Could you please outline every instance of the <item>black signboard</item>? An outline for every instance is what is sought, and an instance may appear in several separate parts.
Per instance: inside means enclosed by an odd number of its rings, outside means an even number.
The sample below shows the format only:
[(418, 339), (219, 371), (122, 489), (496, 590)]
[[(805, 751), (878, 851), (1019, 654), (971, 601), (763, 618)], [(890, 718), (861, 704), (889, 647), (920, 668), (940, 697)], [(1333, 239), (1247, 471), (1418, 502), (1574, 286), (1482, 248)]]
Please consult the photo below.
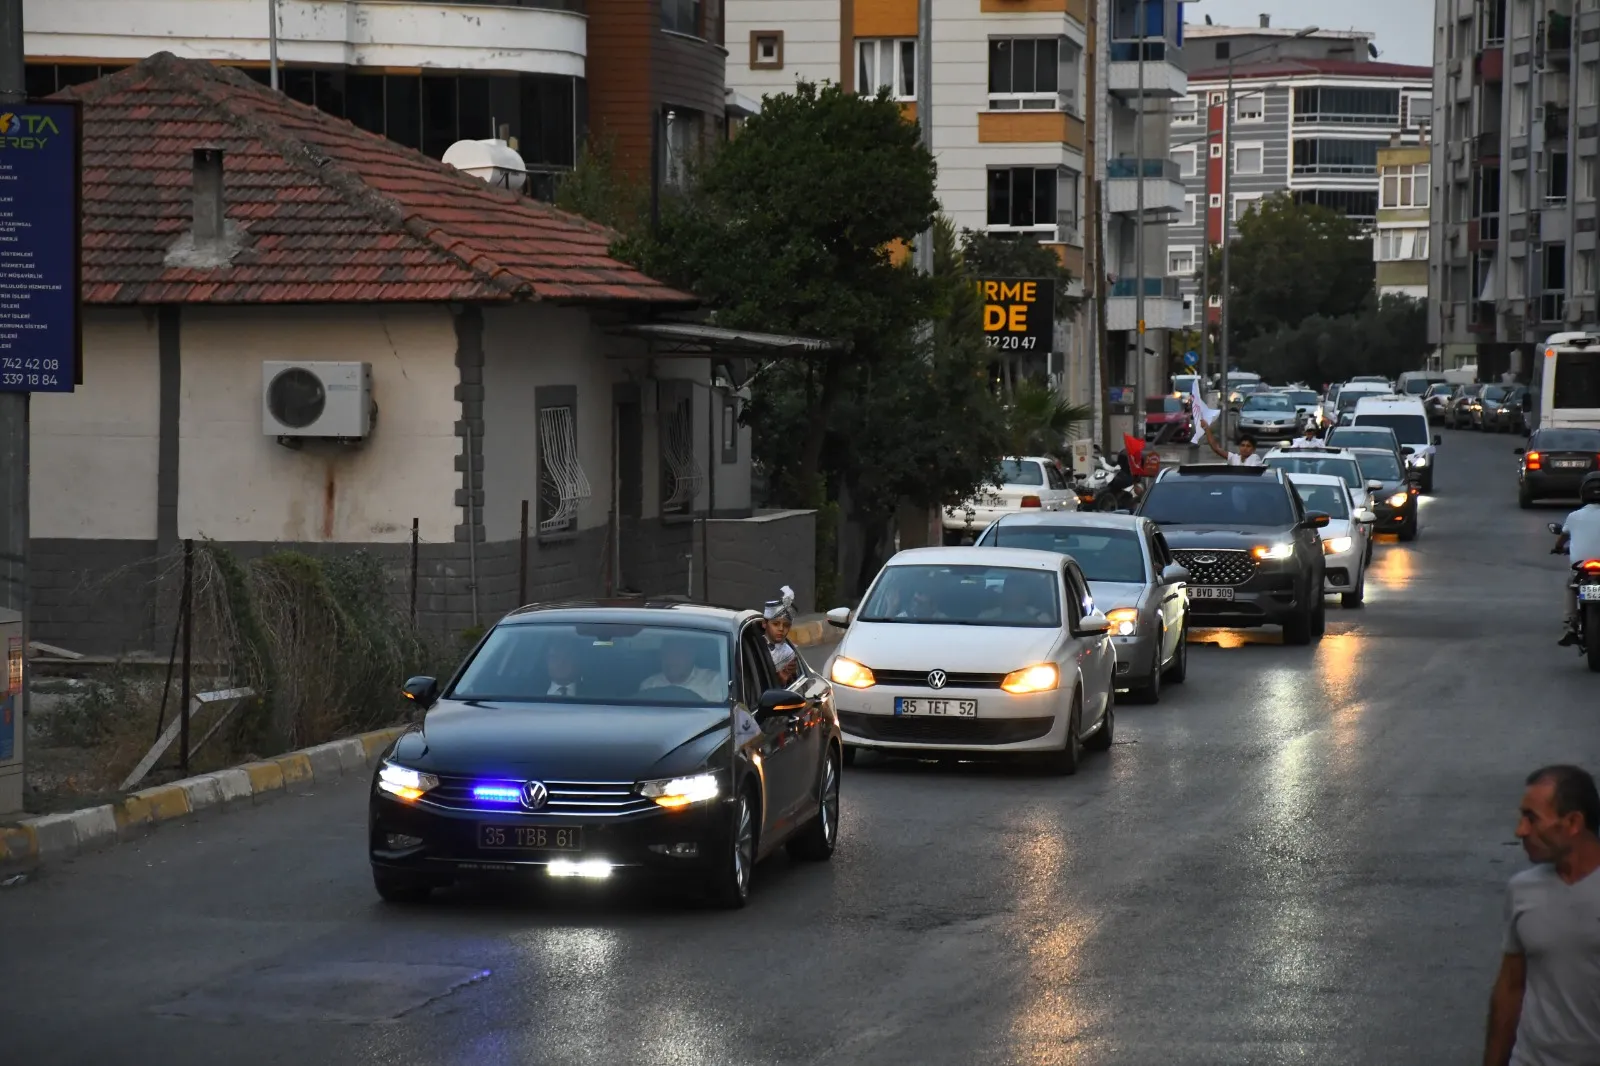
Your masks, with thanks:
[(1049, 279), (994, 279), (979, 282), (983, 301), (983, 325), (985, 336), (992, 347), (1006, 350), (1045, 353), (1052, 350), (1053, 340), (1054, 281)]

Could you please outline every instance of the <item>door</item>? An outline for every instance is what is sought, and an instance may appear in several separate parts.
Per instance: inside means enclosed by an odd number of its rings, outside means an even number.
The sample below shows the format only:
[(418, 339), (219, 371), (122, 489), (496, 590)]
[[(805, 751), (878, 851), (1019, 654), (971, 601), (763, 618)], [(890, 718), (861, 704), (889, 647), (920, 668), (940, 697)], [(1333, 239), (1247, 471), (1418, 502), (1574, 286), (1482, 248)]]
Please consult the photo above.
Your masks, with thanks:
[(1186, 617), (1186, 592), (1183, 582), (1162, 583), (1161, 572), (1176, 561), (1164, 537), (1152, 524), (1148, 528), (1155, 572), (1156, 594), (1159, 598), (1159, 610), (1163, 632), (1161, 659), (1163, 663), (1170, 661), (1178, 652), (1179, 644), (1183, 641)]
[(1043, 502), (1048, 510), (1076, 510), (1076, 493), (1070, 487), (1064, 474), (1054, 462), (1047, 462), (1044, 464), (1047, 483), (1047, 494)]
[[(807, 727), (807, 720), (816, 716), (815, 699), (808, 699), (804, 708), (791, 712), (755, 713), (756, 722), (761, 731), (760, 747), (766, 792), (764, 824), (772, 835), (767, 839), (774, 841), (786, 832), (813, 792), (816, 759), (807, 759), (808, 732), (814, 747), (821, 729)], [(740, 641), (741, 673), (749, 707), (758, 708), (762, 691), (780, 687), (766, 642), (755, 623), (744, 627)]]
[[(1075, 562), (1068, 560), (1063, 569), (1066, 608), (1064, 622), (1073, 635), (1069, 646), (1073, 649), (1075, 664), (1084, 682), (1082, 731), (1086, 734), (1098, 726), (1107, 708), (1115, 674), (1115, 654), (1110, 634), (1086, 635), (1081, 633), (1080, 622), (1096, 609), (1086, 580)], [(1062, 663), (1063, 668), (1074, 664)]]

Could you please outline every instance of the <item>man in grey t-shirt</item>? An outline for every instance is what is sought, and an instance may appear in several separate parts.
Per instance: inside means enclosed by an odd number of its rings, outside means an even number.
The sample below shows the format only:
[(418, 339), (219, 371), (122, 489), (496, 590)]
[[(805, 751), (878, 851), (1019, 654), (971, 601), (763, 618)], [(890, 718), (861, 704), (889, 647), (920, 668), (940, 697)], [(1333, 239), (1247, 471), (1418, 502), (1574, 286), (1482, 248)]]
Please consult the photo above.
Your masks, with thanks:
[(1516, 833), (1534, 867), (1513, 877), (1508, 888), (1503, 959), (1492, 995), (1484, 1066), (1592, 1066), (1600, 1061), (1600, 873), (1600, 836), (1600, 794), (1591, 775), (1578, 767), (1559, 765), (1542, 768), (1528, 777)]

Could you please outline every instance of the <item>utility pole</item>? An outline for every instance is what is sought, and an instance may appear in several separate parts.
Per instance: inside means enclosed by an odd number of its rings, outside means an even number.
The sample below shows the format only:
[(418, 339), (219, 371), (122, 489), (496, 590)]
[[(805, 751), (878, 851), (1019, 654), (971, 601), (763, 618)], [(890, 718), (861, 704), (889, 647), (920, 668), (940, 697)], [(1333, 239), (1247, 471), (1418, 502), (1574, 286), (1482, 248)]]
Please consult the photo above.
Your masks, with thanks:
[(1209, 310), (1210, 288), (1209, 263), (1210, 243), (1210, 200), (1212, 193), (1212, 178), (1210, 166), (1210, 148), (1213, 138), (1210, 122), (1211, 109), (1208, 93), (1196, 104), (1202, 111), (1204, 126), (1204, 138), (1195, 152), (1204, 171), (1204, 190), (1201, 202), (1197, 207), (1202, 227), (1202, 253), (1199, 265), (1201, 282), (1199, 318), (1201, 329), (1200, 359), (1198, 369), (1201, 384), (1200, 395), (1205, 396), (1206, 375), (1210, 365)]
[(1136, 239), (1135, 262), (1136, 290), (1136, 343), (1133, 404), (1132, 412), (1133, 436), (1140, 441), (1145, 439), (1145, 409), (1146, 403), (1145, 346), (1146, 319), (1145, 310), (1145, 143), (1145, 63), (1148, 35), (1148, 0), (1139, 0), (1136, 10), (1138, 55), (1137, 59), (1136, 144)]
[[(17, 752), (24, 752), (28, 702), (27, 649), (30, 635), (29, 582), (29, 408), (29, 392), (0, 392), (0, 577), (0, 605), (21, 614), (23, 673), (21, 690), (15, 696), (13, 725)], [(8, 108), (25, 98), (25, 78), (22, 0), (0, 0), (0, 96)]]
[(269, 54), (270, 86), (272, 90), (276, 91), (280, 89), (278, 54), (279, 21), (278, 12), (278, 0), (268, 0), (269, 14)]
[[(918, 124), (922, 146), (933, 153), (932, 126), (933, 107), (932, 90), (932, 72), (933, 0), (920, 0), (918, 7), (918, 35), (916, 40), (915, 91)], [(934, 268), (934, 232), (931, 226), (916, 244), (916, 265), (924, 273), (932, 275)]]

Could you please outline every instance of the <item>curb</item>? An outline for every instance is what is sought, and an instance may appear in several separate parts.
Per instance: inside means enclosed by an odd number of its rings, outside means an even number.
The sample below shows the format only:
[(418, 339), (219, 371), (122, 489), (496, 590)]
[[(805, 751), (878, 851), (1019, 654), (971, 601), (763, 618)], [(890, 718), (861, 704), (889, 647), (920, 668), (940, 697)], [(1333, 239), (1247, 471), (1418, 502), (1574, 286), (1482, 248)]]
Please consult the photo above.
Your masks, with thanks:
[(408, 727), (401, 726), (366, 733), (239, 766), (133, 792), (118, 803), (23, 819), (14, 827), (0, 827), (0, 867), (19, 865), (30, 867), (141, 836), (160, 823), (188, 818), (213, 809), (221, 810), (272, 799), (276, 793), (297, 791), (308, 785), (366, 771)]

